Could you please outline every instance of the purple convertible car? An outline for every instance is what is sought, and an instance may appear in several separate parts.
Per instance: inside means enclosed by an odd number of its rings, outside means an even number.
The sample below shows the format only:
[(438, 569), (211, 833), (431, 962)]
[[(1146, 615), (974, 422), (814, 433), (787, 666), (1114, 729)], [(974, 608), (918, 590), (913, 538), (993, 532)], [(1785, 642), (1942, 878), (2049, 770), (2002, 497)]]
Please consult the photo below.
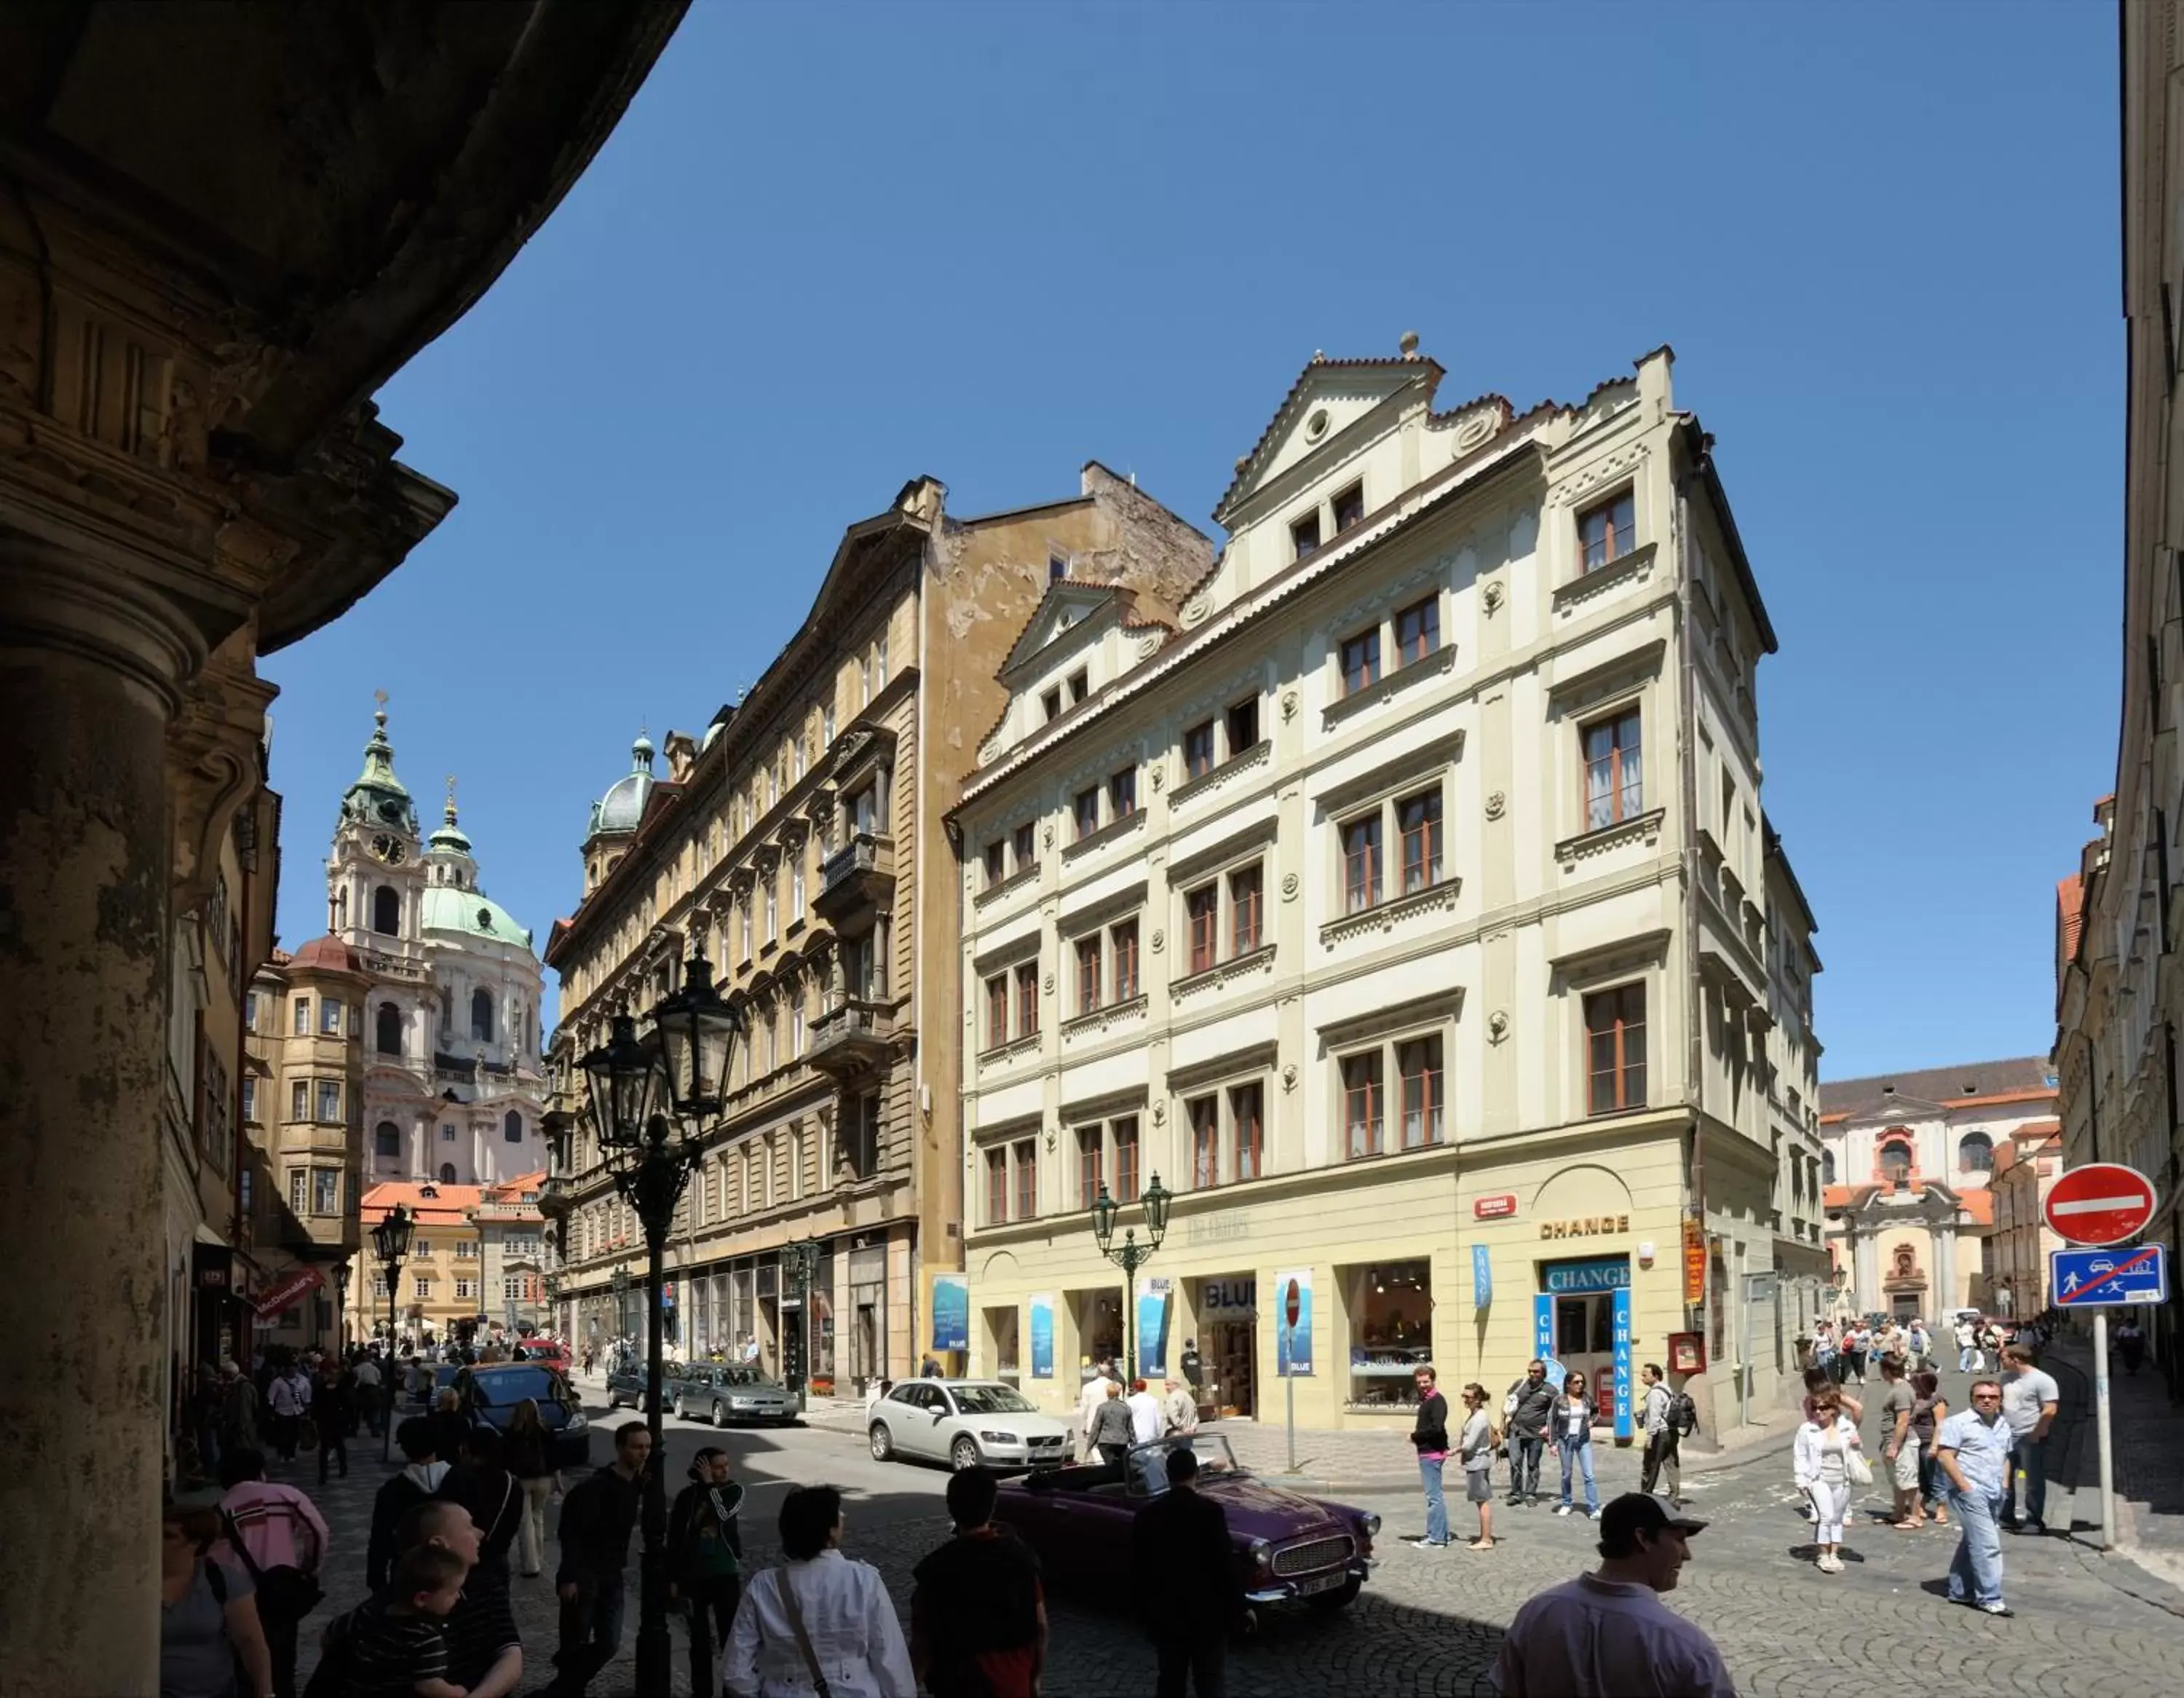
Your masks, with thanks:
[(1201, 1433), (1173, 1436), (1134, 1448), (1123, 1464), (1047, 1469), (1002, 1485), (996, 1515), (1034, 1548), (1050, 1583), (1057, 1587), (1107, 1588), (1129, 1565), (1132, 1523), (1138, 1508), (1167, 1489), (1166, 1457), (1172, 1448), (1194, 1447), (1201, 1461), (1196, 1489), (1223, 1505), (1246, 1600), (1255, 1606), (1302, 1600), (1329, 1612), (1340, 1610), (1356, 1597), (1373, 1565), (1372, 1551), (1380, 1518), (1369, 1512), (1319, 1500), (1254, 1476), (1237, 1464), (1225, 1436)]

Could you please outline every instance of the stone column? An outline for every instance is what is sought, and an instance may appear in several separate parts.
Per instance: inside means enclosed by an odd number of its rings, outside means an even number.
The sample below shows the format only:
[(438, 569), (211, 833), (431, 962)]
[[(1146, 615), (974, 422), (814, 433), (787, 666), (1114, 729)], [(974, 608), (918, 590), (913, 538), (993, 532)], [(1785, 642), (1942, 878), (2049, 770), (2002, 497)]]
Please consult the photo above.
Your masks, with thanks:
[(1936, 1221), (1931, 1229), (1937, 1309), (1944, 1313), (1959, 1304), (1956, 1263), (1957, 1232), (1953, 1224)]
[(1860, 1313), (1878, 1307), (1881, 1292), (1876, 1237), (1872, 1230), (1853, 1220), (1850, 1225), (1853, 1237), (1853, 1271), (1855, 1306)]
[(180, 611), (107, 561), (0, 523), (0, 718), (9, 746), (0, 767), (0, 1048), (1, 1243), (7, 1244), (11, 1280), (0, 1337), (0, 1454), (11, 1459), (20, 1536), (0, 1547), (0, 1595), (8, 1598), (5, 1687), (14, 1692), (145, 1693), (157, 1689), (164, 1270), (160, 1233), (170, 873), (164, 741), (186, 678), (205, 659), (202, 640)]

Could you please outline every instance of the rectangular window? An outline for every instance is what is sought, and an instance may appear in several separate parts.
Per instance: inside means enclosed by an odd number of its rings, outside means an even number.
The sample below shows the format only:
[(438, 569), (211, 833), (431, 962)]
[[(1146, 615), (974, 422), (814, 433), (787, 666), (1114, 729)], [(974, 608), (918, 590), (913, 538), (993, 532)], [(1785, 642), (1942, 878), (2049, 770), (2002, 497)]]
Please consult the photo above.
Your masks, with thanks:
[(1195, 974), (1210, 969), (1216, 964), (1218, 888), (1211, 883), (1185, 893), (1185, 902), (1189, 938), (1189, 970)]
[(1100, 1007), (1101, 968), (1101, 940), (1097, 933), (1078, 939), (1076, 947), (1079, 1014), (1089, 1014)]
[(792, 862), (792, 889), (791, 917), (793, 921), (802, 921), (806, 916), (806, 895), (805, 867), (800, 850)]
[(1004, 1225), (1008, 1218), (1008, 1153), (1006, 1148), (996, 1147), (985, 1151), (987, 1223), (990, 1226)]
[(299, 1218), (306, 1213), (307, 1194), (309, 1176), (308, 1169), (296, 1168), (289, 1171), (289, 1204), (291, 1213)]
[(1139, 1193), (1139, 1122), (1135, 1116), (1117, 1120), (1112, 1126), (1115, 1181), (1113, 1197), (1117, 1203), (1127, 1204), (1136, 1201)]
[(1227, 753), (1231, 759), (1256, 746), (1259, 740), (1259, 702), (1254, 696), (1232, 705), (1226, 712)]
[(1187, 779), (1195, 779), (1210, 772), (1216, 763), (1216, 748), (1213, 721), (1208, 720), (1189, 729), (1184, 733), (1184, 754)]
[(1344, 695), (1353, 695), (1374, 684), (1381, 675), (1379, 628), (1376, 626), (1345, 640), (1339, 649)]
[(1262, 934), (1262, 891), (1261, 866), (1256, 864), (1231, 872), (1228, 880), (1231, 921), (1231, 958), (1249, 954), (1260, 948)]
[(1124, 769), (1112, 775), (1108, 784), (1109, 814), (1111, 821), (1126, 818), (1136, 812), (1135, 768)]
[(1067, 556), (1058, 554), (1050, 553), (1049, 568), (1049, 583), (1059, 582), (1067, 578), (1068, 571), (1068, 561)]
[(822, 712), (822, 740), (830, 746), (836, 735), (836, 707), (831, 701), (825, 704)]
[(324, 1123), (338, 1124), (342, 1119), (342, 1085), (337, 1081), (319, 1081), (316, 1088), (316, 1120)]
[(1027, 823), (1017, 828), (1011, 841), (1015, 871), (1021, 872), (1035, 863), (1035, 831), (1033, 824)]
[(1209, 1096), (1191, 1099), (1186, 1105), (1192, 1133), (1192, 1187), (1196, 1189), (1211, 1189), (1218, 1183), (1219, 1105), (1217, 1097)]
[(1114, 1000), (1118, 1003), (1128, 1002), (1139, 995), (1139, 924), (1134, 919), (1119, 923), (1111, 929)]
[(1351, 1159), (1380, 1153), (1383, 1107), (1383, 1063), (1379, 1050), (1346, 1058), (1342, 1064), (1345, 1099), (1346, 1155)]
[(1584, 726), (1581, 734), (1585, 769), (1585, 818), (1587, 829), (1601, 829), (1644, 812), (1639, 711), (1635, 709)]
[(1040, 698), (1044, 721), (1050, 722), (1059, 718), (1061, 712), (1061, 693), (1058, 686), (1044, 690)]
[(983, 855), (987, 889), (992, 889), (1004, 882), (1007, 875), (1006, 841), (997, 839), (985, 846)]
[(985, 980), (987, 1005), (987, 1043), (989, 1047), (997, 1047), (1008, 1040), (1008, 976), (1004, 973)]
[(1234, 1153), (1234, 1177), (1239, 1183), (1257, 1178), (1262, 1171), (1263, 1116), (1262, 1085), (1254, 1083), (1233, 1088), (1228, 1094)]
[(431, 1301), (433, 1293), (433, 1279), (426, 1276), (417, 1276), (415, 1280), (415, 1297), (420, 1302)]
[(1630, 554), (1635, 547), (1635, 504), (1632, 492), (1627, 489), (1582, 511), (1578, 519), (1584, 571), (1591, 573)]
[(1642, 981), (1589, 995), (1584, 1000), (1589, 1086), (1588, 1112), (1596, 1114), (1646, 1105), (1645, 991)]
[(452, 1144), (457, 1141), (457, 1127), (452, 1124), (443, 1124), (441, 1128), (442, 1142)]
[(1402, 1092), (1402, 1148), (1407, 1149), (1442, 1142), (1444, 1129), (1444, 1093), (1441, 1038), (1436, 1035), (1397, 1045), (1398, 1071)]
[(1100, 792), (1095, 786), (1079, 792), (1073, 800), (1073, 813), (1075, 836), (1080, 841), (1095, 834), (1100, 828), (1099, 809)]
[(244, 1007), (244, 1024), (246, 1030), (254, 1032), (258, 1028), (259, 1016), (259, 1000), (257, 991), (252, 991), (246, 993)]
[(766, 878), (764, 891), (764, 939), (769, 945), (777, 941), (778, 930), (778, 877), (771, 875)]
[(1034, 1219), (1038, 1215), (1036, 1140), (1024, 1140), (1014, 1145), (1015, 1218), (1020, 1220)]
[(1069, 703), (1073, 707), (1084, 701), (1089, 695), (1089, 671), (1081, 668), (1068, 678), (1067, 684)]
[(1441, 874), (1442, 822), (1442, 796), (1438, 788), (1403, 800), (1397, 805), (1402, 849), (1402, 890), (1407, 893), (1420, 891), (1439, 883)]
[(1017, 1036), (1029, 1036), (1039, 1031), (1039, 969), (1035, 960), (1019, 964), (1016, 970)]
[(1317, 549), (1321, 543), (1321, 523), (1319, 513), (1316, 510), (1292, 522), (1290, 528), (1292, 540), (1293, 559), (1301, 559)]
[(299, 995), (293, 999), (293, 1033), (298, 1036), (309, 1035), (310, 1030), (309, 1022), (309, 998)]
[(887, 684), (889, 652), (888, 634), (883, 629), (879, 635), (876, 645), (877, 680), (878, 686), (883, 689)]
[(1380, 898), (1382, 818), (1378, 811), (1346, 824), (1342, 829), (1345, 874), (1346, 913), (1356, 913), (1376, 905)]
[(242, 1114), (246, 1121), (255, 1121), (257, 1118), (255, 1103), (256, 1079), (247, 1075), (241, 1081)]
[(1332, 498), (1331, 505), (1334, 534), (1339, 535), (1362, 522), (1365, 513), (1364, 496), (1361, 480), (1340, 491)]
[(323, 998), (320, 1003), (319, 1030), (321, 1035), (340, 1036), (343, 1028), (343, 1003), (337, 999)]
[(1437, 595), (1397, 612), (1395, 619), (1396, 639), (1399, 665), (1416, 664), (1436, 652), (1440, 645), (1440, 606)]
[(332, 1215), (340, 1213), (339, 1194), (341, 1174), (338, 1169), (313, 1169), (312, 1173), (312, 1213), (320, 1215)]
[(1096, 1202), (1103, 1178), (1103, 1131), (1100, 1127), (1079, 1128), (1076, 1135), (1078, 1159), (1079, 1206), (1089, 1209)]

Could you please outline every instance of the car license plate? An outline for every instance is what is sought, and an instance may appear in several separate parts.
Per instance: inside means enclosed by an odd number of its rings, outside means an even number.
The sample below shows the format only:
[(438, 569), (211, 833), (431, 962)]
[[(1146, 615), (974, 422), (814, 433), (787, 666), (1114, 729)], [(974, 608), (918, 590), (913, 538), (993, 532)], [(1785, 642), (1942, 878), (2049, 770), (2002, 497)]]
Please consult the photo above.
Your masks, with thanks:
[(1347, 1576), (1341, 1570), (1304, 1578), (1296, 1583), (1296, 1595), (1307, 1596), (1336, 1589), (1343, 1583)]

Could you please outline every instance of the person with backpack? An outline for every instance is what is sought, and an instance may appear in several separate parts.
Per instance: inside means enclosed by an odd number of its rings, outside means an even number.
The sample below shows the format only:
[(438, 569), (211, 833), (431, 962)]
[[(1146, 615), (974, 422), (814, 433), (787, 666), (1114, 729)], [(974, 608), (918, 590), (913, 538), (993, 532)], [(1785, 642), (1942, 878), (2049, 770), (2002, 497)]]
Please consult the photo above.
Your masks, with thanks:
[(1680, 1438), (1696, 1426), (1696, 1410), (1687, 1393), (1669, 1389), (1659, 1364), (1646, 1363), (1641, 1371), (1645, 1390), (1641, 1408), (1645, 1448), (1641, 1467), (1641, 1492), (1655, 1495), (1659, 1480), (1665, 1472), (1667, 1494), (1672, 1507), (1681, 1507), (1680, 1470)]
[(375, 1498), (367, 1548), (366, 1585), (375, 1594), (386, 1589), (398, 1552), (395, 1541), (396, 1529), (406, 1512), (436, 1495), (451, 1466), (438, 1458), (433, 1426), (426, 1417), (411, 1416), (400, 1422), (393, 1437), (408, 1461), (403, 1471), (381, 1486)]
[[(217, 1511), (168, 1502), (164, 1507), (160, 1551), (160, 1692), (163, 1698), (272, 1698), (276, 1690), (268, 1649), (249, 1577), (209, 1555), (224, 1529)], [(248, 1684), (237, 1685), (238, 1666)]]
[(231, 1452), (222, 1460), (219, 1477), (225, 1492), (218, 1506), (222, 1529), (236, 1564), (248, 1573), (270, 1662), (276, 1698), (294, 1698), (298, 1623), (315, 1608), (324, 1593), (318, 1578), (331, 1540), (327, 1524), (311, 1499), (296, 1487), (266, 1481), (263, 1454), (253, 1449)]

